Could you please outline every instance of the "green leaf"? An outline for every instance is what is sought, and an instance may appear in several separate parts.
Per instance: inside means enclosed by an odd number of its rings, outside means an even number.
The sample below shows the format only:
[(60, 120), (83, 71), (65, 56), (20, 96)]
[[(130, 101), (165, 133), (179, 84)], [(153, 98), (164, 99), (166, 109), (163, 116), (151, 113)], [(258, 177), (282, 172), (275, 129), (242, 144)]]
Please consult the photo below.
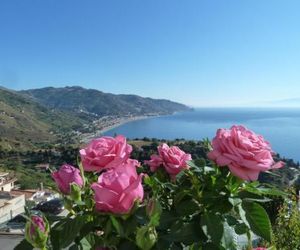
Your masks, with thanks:
[(246, 225), (247, 224), (241, 223), (239, 224), (238, 224), (234, 227), (235, 231), (238, 235), (246, 234), (247, 233), (249, 229)]
[(223, 225), (224, 227), (224, 231), (222, 239), (222, 246), (227, 250), (236, 250), (237, 248), (237, 235), (235, 233), (234, 229), (231, 227), (230, 227), (225, 221)]
[(33, 246), (25, 239), (24, 239), (16, 246), (15, 246), (14, 250), (32, 250), (33, 248)]
[(157, 240), (157, 234), (154, 227), (143, 226), (143, 227), (138, 228), (136, 236), (136, 243), (139, 248), (143, 250), (150, 250), (155, 244)]
[(195, 200), (191, 199), (189, 200), (184, 200), (180, 202), (180, 203), (176, 205), (176, 212), (181, 216), (187, 215), (191, 215), (199, 211), (199, 206), (197, 202)]
[(159, 202), (159, 200), (152, 198), (154, 199), (150, 199), (147, 205), (146, 210), (147, 214), (150, 219), (150, 223), (148, 223), (152, 226), (157, 226), (159, 225), (160, 217), (162, 212), (162, 208)]
[(87, 239), (88, 238), (83, 238), (82, 240), (81, 238), (80, 244), (81, 250), (88, 250), (92, 249), (92, 245), (90, 243)]
[(122, 226), (118, 220), (112, 215), (111, 214), (110, 219), (111, 221), (113, 226), (116, 230), (119, 235), (121, 236), (123, 235), (123, 231)]
[(74, 244), (67, 249), (69, 250), (80, 250), (79, 246), (75, 244)]
[(173, 211), (169, 211), (163, 210), (160, 219), (160, 223), (158, 228), (161, 230), (165, 230), (170, 227), (171, 227), (172, 223), (173, 223), (179, 220), (181, 218)]
[(73, 183), (69, 186), (71, 187), (71, 191), (70, 195), (73, 201), (78, 202), (78, 205), (81, 201), (81, 188), (75, 183)]
[(205, 237), (202, 232), (201, 228), (198, 223), (195, 222), (191, 223), (183, 223), (179, 221), (175, 222), (170, 229), (170, 233), (167, 235), (162, 236), (162, 238), (169, 241), (170, 242), (176, 242), (180, 243), (181, 242), (187, 245), (194, 244), (192, 243), (197, 242), (201, 240)]
[(118, 250), (136, 250), (137, 248), (135, 244), (129, 241), (123, 241), (123, 243), (122, 241), (118, 247)]
[[(246, 185), (248, 186), (245, 186), (244, 190), (251, 193), (259, 195), (264, 195), (279, 196), (283, 196), (283, 197), (287, 195), (286, 193), (276, 188), (271, 186), (269, 187), (259, 187), (250, 185)], [(267, 185), (266, 183), (265, 185)]]
[(271, 242), (272, 234), (271, 224), (268, 215), (264, 209), (263, 207), (256, 203), (252, 202), (244, 202), (243, 200), (242, 207), (245, 212), (245, 215), (248, 222), (252, 231), (259, 236), (260, 236), (269, 242)]
[(68, 247), (74, 240), (77, 236), (83, 226), (88, 222), (87, 220), (87, 216), (78, 216), (74, 218), (67, 218), (59, 224), (58, 225), (53, 227), (51, 231), (51, 242), (54, 250), (56, 249), (60, 249), (66, 247)]
[(210, 241), (211, 240), (215, 245), (219, 245), (223, 236), (224, 230), (223, 226), (223, 222), (219, 216), (212, 213), (206, 213), (201, 216), (201, 226), (204, 233)]

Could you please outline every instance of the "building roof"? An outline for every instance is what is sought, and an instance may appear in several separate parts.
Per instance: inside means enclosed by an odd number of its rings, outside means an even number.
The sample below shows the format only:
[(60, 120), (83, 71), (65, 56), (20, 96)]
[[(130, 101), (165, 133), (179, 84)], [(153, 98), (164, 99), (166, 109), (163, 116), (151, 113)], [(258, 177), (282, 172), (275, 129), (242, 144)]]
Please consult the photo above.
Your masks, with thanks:
[(38, 190), (11, 190), (10, 193), (14, 195), (23, 195), (23, 194), (25, 195), (25, 199), (28, 199), (32, 197)]
[(5, 177), (9, 175), (9, 173), (7, 172), (0, 172), (0, 177)]
[(0, 187), (2, 187), (3, 186), (17, 181), (17, 178), (10, 178), (12, 179), (5, 180), (1, 182), (0, 183)]

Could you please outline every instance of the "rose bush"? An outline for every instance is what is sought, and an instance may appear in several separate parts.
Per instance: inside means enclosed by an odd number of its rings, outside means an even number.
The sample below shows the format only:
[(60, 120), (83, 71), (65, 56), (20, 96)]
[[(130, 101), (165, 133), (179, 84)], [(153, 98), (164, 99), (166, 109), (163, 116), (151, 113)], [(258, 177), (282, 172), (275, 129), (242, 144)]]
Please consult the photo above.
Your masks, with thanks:
[[(203, 147), (210, 160), (203, 158), (192, 159), (191, 155), (176, 146), (170, 146), (165, 143), (157, 147), (158, 152), (142, 165), (136, 160), (129, 158), (132, 148), (123, 136), (111, 137), (102, 137), (91, 142), (84, 148), (80, 150), (81, 161), (76, 168), (67, 164), (52, 174), (69, 212), (68, 216), (49, 218), (51, 229), (48, 236), (48, 229), (39, 228), (36, 232), (46, 237), (43, 245), (39, 245), (31, 238), (29, 229), (27, 239), (34, 247), (53, 249), (141, 249), (145, 250), (156, 249), (241, 249), (237, 237), (243, 234), (248, 240), (247, 249), (252, 249), (251, 234), (256, 234), (267, 242), (272, 243), (272, 231), (269, 218), (261, 203), (269, 201), (272, 196), (281, 196), (285, 194), (274, 188), (255, 181), (260, 173), (274, 168), (273, 153), (269, 144), (261, 137), (241, 126), (233, 126), (230, 130), (220, 129), (212, 143), (203, 140)], [(283, 165), (279, 163), (276, 167)]]

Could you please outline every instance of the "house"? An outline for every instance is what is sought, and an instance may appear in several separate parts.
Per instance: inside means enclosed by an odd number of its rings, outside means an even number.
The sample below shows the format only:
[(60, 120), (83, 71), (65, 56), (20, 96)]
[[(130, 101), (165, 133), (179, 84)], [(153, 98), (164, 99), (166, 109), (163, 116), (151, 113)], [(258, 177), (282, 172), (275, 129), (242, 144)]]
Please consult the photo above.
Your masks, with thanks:
[(25, 195), (15, 195), (11, 194), (8, 192), (0, 192), (0, 224), (1, 224), (24, 212), (25, 200)]
[(5, 192), (10, 192), (13, 188), (14, 190), (14, 183), (15, 183), (17, 179), (13, 177), (11, 177), (11, 175), (9, 173), (5, 172), (0, 172), (0, 192), (4, 191)]

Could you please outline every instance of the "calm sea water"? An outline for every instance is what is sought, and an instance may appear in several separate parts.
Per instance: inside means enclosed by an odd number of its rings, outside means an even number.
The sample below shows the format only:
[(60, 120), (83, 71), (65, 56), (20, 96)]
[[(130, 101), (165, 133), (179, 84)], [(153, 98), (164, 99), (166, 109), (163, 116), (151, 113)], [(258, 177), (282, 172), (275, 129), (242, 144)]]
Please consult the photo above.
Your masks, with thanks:
[(218, 128), (228, 128), (235, 124), (241, 124), (262, 135), (271, 143), (273, 150), (285, 157), (300, 161), (300, 109), (285, 109), (239, 108), (204, 108), (189, 112), (178, 113), (173, 115), (146, 119), (135, 121), (125, 124), (106, 132), (105, 135), (122, 134), (129, 138), (140, 138), (147, 137), (152, 138), (171, 139), (182, 138), (199, 140), (207, 137), (211, 139), (214, 137), (215, 133)]

